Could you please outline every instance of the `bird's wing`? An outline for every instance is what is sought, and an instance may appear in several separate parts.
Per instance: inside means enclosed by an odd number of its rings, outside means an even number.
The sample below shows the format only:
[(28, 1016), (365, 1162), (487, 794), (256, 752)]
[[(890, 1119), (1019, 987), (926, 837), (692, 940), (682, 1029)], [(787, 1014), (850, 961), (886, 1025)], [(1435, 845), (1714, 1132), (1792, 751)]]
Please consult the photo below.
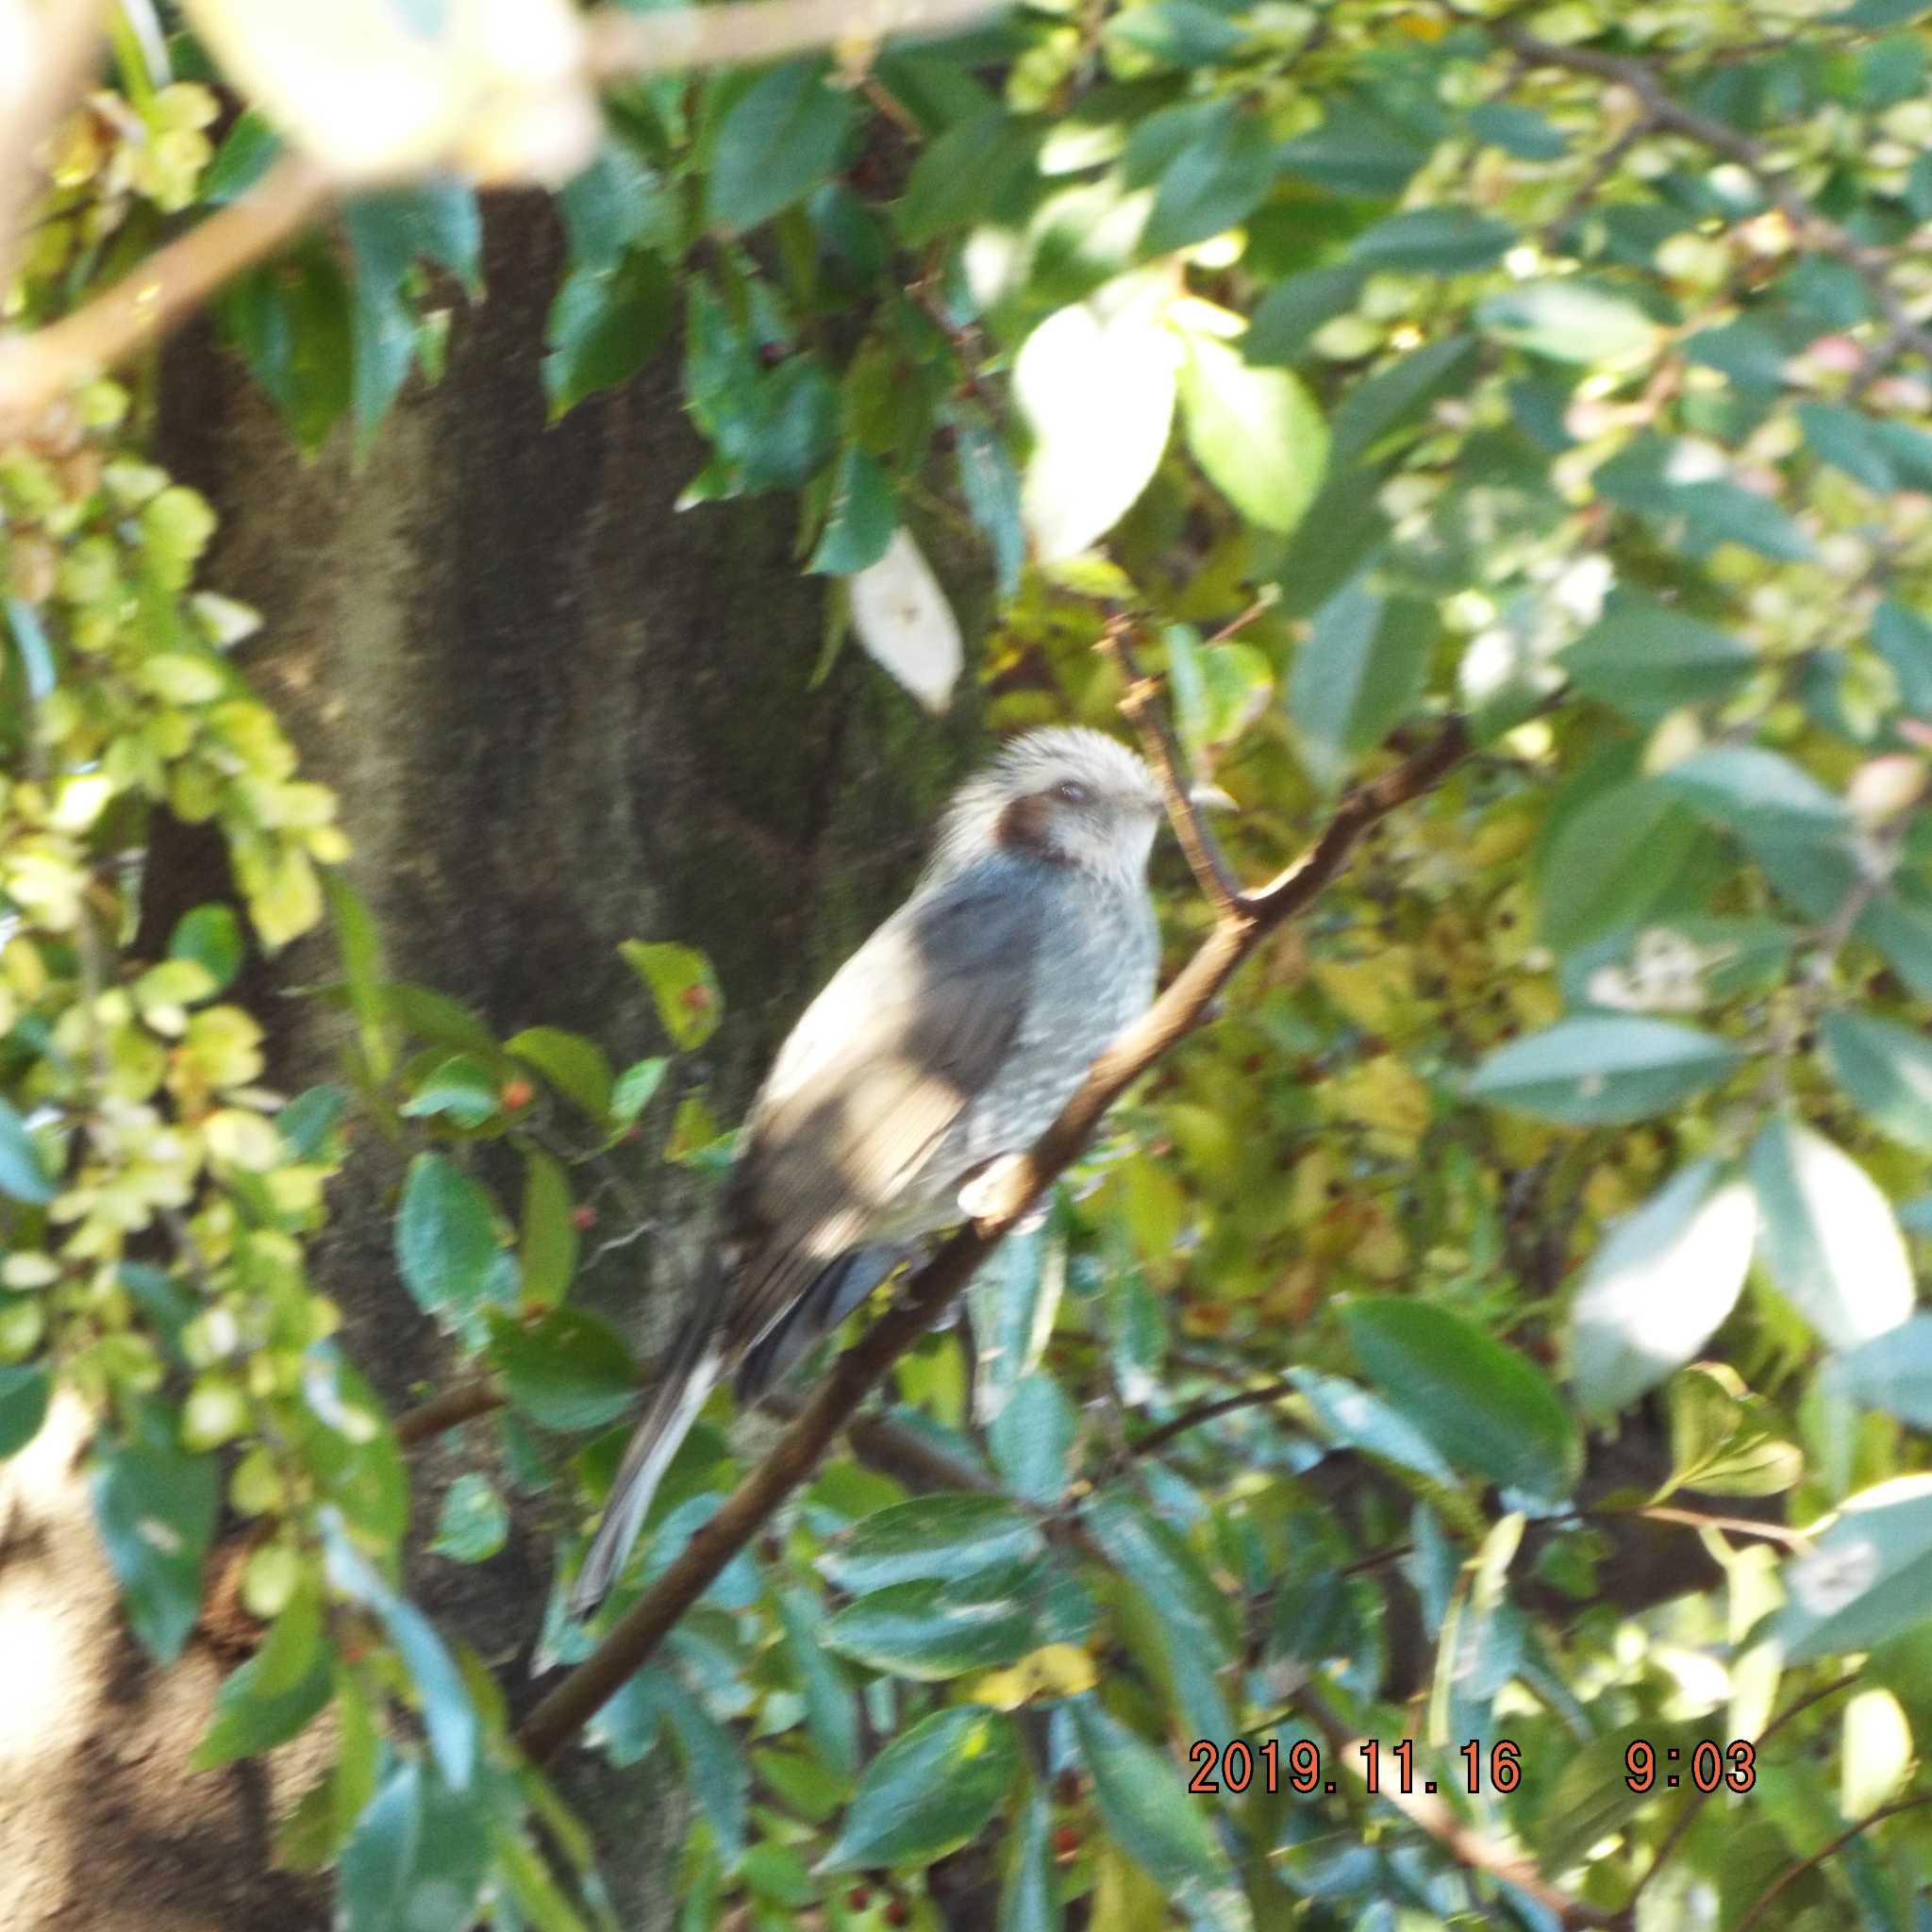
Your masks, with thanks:
[(970, 1102), (989, 1086), (1005, 1061), (1029, 1001), (1042, 926), (1042, 903), (1002, 868), (986, 876), (961, 875), (941, 891), (908, 903), (829, 982), (788, 1041), (746, 1124), (726, 1209), (727, 1238), (736, 1253), (723, 1322), (728, 1345), (750, 1348), (825, 1266), (866, 1238)]

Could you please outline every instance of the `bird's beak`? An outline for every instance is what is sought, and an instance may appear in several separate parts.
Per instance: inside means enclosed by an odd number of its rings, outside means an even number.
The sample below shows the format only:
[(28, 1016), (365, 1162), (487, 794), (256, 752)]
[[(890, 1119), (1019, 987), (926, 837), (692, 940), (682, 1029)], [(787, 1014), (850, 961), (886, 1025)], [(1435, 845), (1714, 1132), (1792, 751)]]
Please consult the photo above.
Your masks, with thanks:
[(1238, 802), (1220, 787), (1208, 782), (1201, 782), (1192, 786), (1187, 794), (1189, 802), (1195, 809), (1220, 813), (1237, 812), (1240, 808)]

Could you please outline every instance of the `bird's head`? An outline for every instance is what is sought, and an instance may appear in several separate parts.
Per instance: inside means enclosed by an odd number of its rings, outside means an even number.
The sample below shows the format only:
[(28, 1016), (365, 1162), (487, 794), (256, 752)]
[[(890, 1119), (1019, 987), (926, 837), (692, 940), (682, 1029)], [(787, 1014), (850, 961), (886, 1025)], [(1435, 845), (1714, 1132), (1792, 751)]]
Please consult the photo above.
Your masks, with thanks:
[(945, 814), (935, 859), (936, 869), (950, 872), (996, 849), (1054, 864), (1074, 865), (1131, 889), (1141, 882), (1162, 810), (1162, 798), (1153, 774), (1141, 758), (1101, 732), (1078, 727), (1055, 727), (1028, 733), (1008, 743), (995, 761), (961, 787)]

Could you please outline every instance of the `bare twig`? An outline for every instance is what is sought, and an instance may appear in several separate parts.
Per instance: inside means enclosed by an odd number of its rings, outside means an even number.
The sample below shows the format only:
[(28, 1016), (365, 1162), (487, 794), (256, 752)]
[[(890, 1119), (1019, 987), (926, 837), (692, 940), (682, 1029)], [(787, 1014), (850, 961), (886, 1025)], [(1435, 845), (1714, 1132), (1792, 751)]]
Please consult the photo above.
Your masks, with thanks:
[(476, 1377), (458, 1382), (399, 1417), (393, 1429), (397, 1442), (404, 1447), (414, 1447), (462, 1424), (503, 1406), (507, 1398), (498, 1384), (489, 1377)]
[(1244, 895), (1240, 881), (1201, 816), (1191, 794), (1181, 751), (1158, 700), (1158, 682), (1141, 674), (1129, 641), (1130, 625), (1123, 619), (1109, 624), (1097, 646), (1114, 658), (1127, 683), (1119, 708), (1138, 732), (1158, 778), (1173, 826), (1201, 890), (1217, 910), (1224, 912), (1241, 904)]
[(1683, 106), (1646, 62), (1584, 46), (1563, 45), (1544, 41), (1508, 17), (1482, 24), (1490, 37), (1532, 66), (1563, 70), (1625, 87), (1639, 99), (1650, 126), (1683, 136), (1743, 167), (1790, 225), (1795, 239), (1856, 270), (1890, 325), (1894, 342), (1932, 360), (1932, 332), (1912, 312), (1885, 274), (1886, 252), (1869, 247), (1818, 208), (1769, 158), (1760, 142), (1724, 122)]
[[(1443, 1799), (1419, 1791), (1405, 1792), (1379, 1779), (1376, 1795), (1426, 1833), (1468, 1869), (1487, 1873), (1542, 1907), (1564, 1927), (1614, 1927), (1620, 1923), (1618, 1914), (1578, 1901), (1544, 1878), (1533, 1859), (1495, 1842), (1461, 1820)], [(1313, 1690), (1305, 1689), (1294, 1697), (1294, 1706), (1321, 1734), (1330, 1757), (1365, 1779), (1364, 1739), (1354, 1737), (1337, 1715)]]
[(1924, 1793), (1881, 1806), (1846, 1828), (1818, 1851), (1793, 1863), (1759, 1895), (1734, 1928), (1734, 1932), (1750, 1932), (1778, 1897), (1807, 1874), (1826, 1861), (1861, 1834), (1892, 1816), (1932, 1805), (1932, 1793)]
[[(1717, 1786), (1707, 1791), (1693, 1780), (1690, 1796), (1634, 1887), (1624, 1908), (1625, 1916), (1634, 1921), (1637, 1901), (1673, 1856)], [(1813, 1706), (1861, 1681), (1859, 1673), (1848, 1673), (1798, 1699), (1774, 1716), (1753, 1742), (1754, 1753), (1760, 1753), (1778, 1731)]]
[(14, 274), (25, 219), (41, 183), (35, 158), (42, 142), (52, 133), (87, 81), (101, 38), (105, 8), (102, 0), (56, 0), (34, 15), (39, 31), (39, 58), (24, 75), (0, 75), (0, 297), (4, 297)]
[(313, 220), (328, 201), (332, 190), (325, 174), (301, 158), (285, 158), (275, 165), (255, 189), (148, 257), (134, 271), (71, 315), (28, 336), (0, 342), (0, 437), (27, 425), (70, 386), (112, 367), (182, 321), (239, 271), (268, 256)]
[(1082, 1150), (1116, 1097), (1193, 1029), (1215, 994), (1273, 928), (1309, 903), (1337, 873), (1356, 841), (1375, 821), (1432, 789), (1467, 751), (1466, 726), (1455, 719), (1417, 755), (1345, 798), (1308, 855), (1257, 896), (1230, 906), (1162, 997), (1104, 1053), (1054, 1124), (1005, 1177), (987, 1213), (950, 1238), (908, 1283), (900, 1299), (846, 1349), (784, 1436), (581, 1664), (538, 1706), (518, 1732), (519, 1745), (536, 1762), (550, 1758), (656, 1650), (687, 1609), (812, 1470), (851, 1417), (901, 1355), (920, 1339), (1040, 1195)]
[(1292, 1382), (1277, 1381), (1264, 1387), (1250, 1389), (1198, 1404), (1186, 1409), (1131, 1443), (1128, 1452), (1135, 1459), (1149, 1456), (1187, 1431), (1229, 1413), (1291, 1398), (1299, 1392)]

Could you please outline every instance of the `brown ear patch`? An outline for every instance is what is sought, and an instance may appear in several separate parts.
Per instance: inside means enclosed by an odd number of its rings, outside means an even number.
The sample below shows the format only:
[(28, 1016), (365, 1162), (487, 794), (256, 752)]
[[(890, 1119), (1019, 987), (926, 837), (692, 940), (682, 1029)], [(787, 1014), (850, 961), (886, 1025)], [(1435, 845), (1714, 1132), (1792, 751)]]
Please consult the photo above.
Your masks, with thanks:
[(1066, 858), (1050, 841), (1051, 804), (1044, 794), (1031, 794), (1012, 800), (1002, 811), (994, 828), (994, 841), (1004, 848), (1041, 859), (1060, 861)]

